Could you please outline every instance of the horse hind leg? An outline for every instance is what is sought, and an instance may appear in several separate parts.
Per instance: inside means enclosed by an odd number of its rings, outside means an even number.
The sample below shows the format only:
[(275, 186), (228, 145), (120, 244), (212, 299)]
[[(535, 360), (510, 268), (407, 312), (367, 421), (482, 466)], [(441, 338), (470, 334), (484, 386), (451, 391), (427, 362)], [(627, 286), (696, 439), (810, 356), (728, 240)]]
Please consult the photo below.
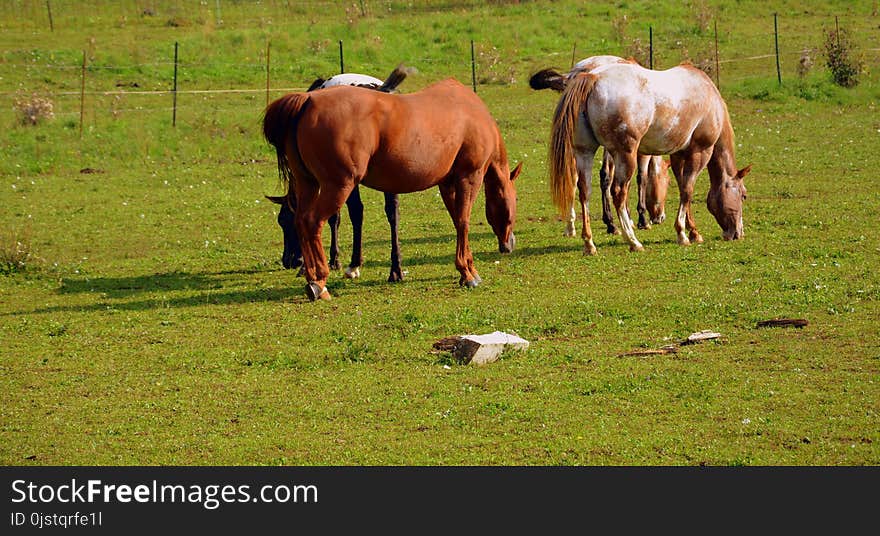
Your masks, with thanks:
[(360, 268), (363, 264), (362, 243), (362, 233), (364, 214), (364, 208), (358, 186), (355, 186), (346, 201), (346, 205), (352, 225), (352, 239), (353, 237), (351, 260), (344, 272), (345, 278), (355, 279), (360, 277)]
[(593, 165), (594, 153), (586, 152), (581, 156), (577, 156), (578, 182), (578, 190), (582, 219), (582, 229), (581, 236), (584, 242), (583, 255), (594, 255), (598, 252), (593, 241), (591, 227), (589, 208), (589, 200), (591, 196), (591, 187), (590, 174)]
[(613, 160), (607, 150), (603, 149), (603, 160), (599, 175), (600, 179), (600, 184), (602, 204), (602, 219), (608, 234), (619, 235), (620, 232), (615, 225), (611, 203), (612, 196), (611, 193), (611, 184), (613, 180), (614, 172), (614, 165)]
[(327, 222), (331, 232), (331, 238), (330, 253), (329, 266), (331, 270), (339, 270), (341, 267), (339, 259), (340, 253), (338, 238), (338, 233), (341, 221), (341, 213), (337, 212), (329, 218), (328, 222)]
[(630, 251), (641, 251), (645, 248), (638, 240), (635, 235), (632, 221), (629, 214), (627, 200), (630, 180), (637, 167), (637, 158), (634, 151), (629, 153), (621, 153), (615, 159), (615, 170), (614, 181), (612, 185), (612, 194), (620, 225), (624, 236), (630, 245)]
[(398, 232), (399, 220), (399, 198), (397, 194), (385, 193), (385, 212), (390, 228), (391, 235), (390, 272), (388, 282), (397, 282), (403, 280), (403, 273), (401, 267), (401, 258)]

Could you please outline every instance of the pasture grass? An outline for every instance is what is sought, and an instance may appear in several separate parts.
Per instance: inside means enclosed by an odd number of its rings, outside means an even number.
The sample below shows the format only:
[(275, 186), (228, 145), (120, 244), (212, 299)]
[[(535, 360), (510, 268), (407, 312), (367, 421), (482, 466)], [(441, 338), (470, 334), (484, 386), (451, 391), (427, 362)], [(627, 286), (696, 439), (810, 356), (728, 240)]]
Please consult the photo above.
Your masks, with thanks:
[[(880, 462), (878, 419), (880, 395), (880, 287), (874, 163), (879, 144), (877, 56), (859, 87), (847, 90), (833, 86), (820, 66), (801, 81), (789, 75), (779, 88), (774, 68), (732, 63), (721, 80), (736, 132), (740, 167), (750, 163), (744, 241), (725, 242), (702, 201), (709, 183), (704, 173), (698, 181), (695, 218), (707, 242), (679, 248), (671, 222), (677, 207), (674, 186), (667, 202), (668, 222), (637, 233), (647, 251), (631, 254), (620, 238), (603, 234), (595, 202), (592, 216), (599, 256), (583, 257), (580, 240), (564, 238), (547, 187), (547, 137), (556, 94), (528, 90), (526, 77), (539, 66), (567, 67), (574, 39), (580, 54), (621, 53), (618, 3), (542, 2), (432, 5), (367, 2), (369, 14), (298, 7), (280, 17), (264, 2), (246, 10), (224, 2), (221, 25), (209, 7), (165, 14), (134, 18), (116, 3), (81, 20), (54, 5), (55, 32), (3, 12), (2, 85), (11, 105), (0, 113), (0, 231), (26, 234), (30, 252), (39, 262), (0, 274), (0, 462), (5, 464), (592, 465), (875, 465)], [(526, 162), (518, 180), (517, 251), (501, 256), (478, 199), (473, 214), (470, 240), (484, 284), (470, 292), (457, 286), (452, 225), (436, 190), (402, 196), (400, 229), (406, 282), (387, 285), (388, 234), (379, 193), (366, 190), (365, 265), (357, 282), (330, 275), (331, 302), (309, 303), (297, 274), (280, 268), (281, 236), (268, 195), (281, 193), (272, 151), (259, 134), (265, 94), (180, 94), (177, 128), (171, 128), (168, 95), (89, 95), (82, 139), (77, 97), (57, 94), (79, 88), (76, 72), (40, 66), (81, 62), (83, 42), (90, 48), (89, 87), (98, 91), (136, 82), (141, 89), (167, 89), (167, 65), (153, 65), (176, 39), (186, 51), (185, 88), (260, 88), (266, 38), (271, 38), (277, 84), (306, 87), (313, 77), (335, 73), (338, 38), (351, 44), (351, 69), (381, 76), (403, 59), (421, 70), (401, 87), (406, 93), (448, 74), (469, 82), (469, 38), (477, 40), (482, 80), (478, 90), (500, 124), (512, 161)], [(761, 28), (775, 9), (800, 40), (839, 11), (864, 43), (877, 33), (871, 2), (829, 2), (808, 10), (795, 3), (717, 2), (710, 6), (725, 23), (721, 41), (737, 54), (764, 54)], [(461, 366), (431, 343), (448, 335), (511, 331), (531, 341), (531, 348), (484, 367)], [(627, 1), (627, 36), (653, 23), (655, 31), (702, 46), (707, 36), (687, 3)], [(55, 119), (32, 127), (17, 123), (11, 106), (16, 90), (56, 95)], [(678, 353), (640, 357), (621, 354), (675, 343), (704, 328), (719, 331), (721, 339), (679, 347)], [(758, 321), (778, 317), (806, 318), (804, 329), (757, 328)], [(350, 251), (350, 228), (345, 215), (340, 235), (344, 255)]]

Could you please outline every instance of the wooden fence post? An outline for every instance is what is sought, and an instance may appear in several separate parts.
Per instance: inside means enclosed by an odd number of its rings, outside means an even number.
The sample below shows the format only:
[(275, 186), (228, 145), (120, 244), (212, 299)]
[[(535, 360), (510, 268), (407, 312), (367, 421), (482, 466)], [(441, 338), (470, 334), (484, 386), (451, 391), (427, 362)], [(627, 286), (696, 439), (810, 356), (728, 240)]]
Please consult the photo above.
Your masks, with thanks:
[(652, 26), (649, 26), (649, 68), (653, 70), (654, 68), (654, 57), (653, 36), (653, 30)]
[(48, 15), (50, 26), (50, 31), (54, 32), (54, 27), (52, 14), (51, 9), (50, 0), (46, 0), (46, 4)]
[(339, 48), (340, 70), (340, 74), (345, 73), (344, 62), (343, 45), (343, 41), (339, 39)]
[(172, 126), (176, 128), (176, 118), (177, 96), (178, 63), (178, 42), (175, 42), (174, 57), (174, 69), (173, 92), (173, 111)]
[(774, 36), (775, 46), (776, 66), (778, 82), (779, 85), (782, 85), (781, 73), (779, 52), (778, 37), (778, 32), (777, 13), (774, 13)]
[(717, 19), (714, 22), (714, 30), (715, 52), (715, 67), (716, 83), (716, 87), (720, 90), (720, 66), (719, 61), (718, 40), (717, 23)]
[(266, 104), (268, 107), (270, 96), (270, 43), (271, 42), (267, 41), (266, 54)]
[(85, 84), (86, 62), (87, 55), (85, 50), (83, 50), (83, 58), (81, 76), (81, 92), (80, 113), (79, 136), (81, 140), (82, 138), (84, 117), (84, 94)]
[(472, 78), (472, 83), (473, 91), (477, 94), (476, 78), (475, 71), (475, 56), (474, 41), (472, 40), (470, 41), (471, 49), (471, 56)]

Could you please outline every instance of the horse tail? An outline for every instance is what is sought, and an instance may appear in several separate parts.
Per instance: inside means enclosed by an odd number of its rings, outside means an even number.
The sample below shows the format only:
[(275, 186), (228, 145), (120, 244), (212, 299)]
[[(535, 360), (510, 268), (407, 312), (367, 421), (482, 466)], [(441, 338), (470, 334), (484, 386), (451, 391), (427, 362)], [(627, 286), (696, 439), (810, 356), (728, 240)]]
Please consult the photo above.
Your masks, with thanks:
[(396, 67), (384, 82), (377, 90), (382, 92), (389, 93), (393, 93), (409, 74), (413, 74), (417, 72), (415, 68), (409, 67), (405, 67), (403, 62)]
[(538, 71), (529, 78), (529, 86), (535, 90), (552, 89), (558, 92), (562, 92), (565, 87), (565, 76), (554, 70), (549, 68)]
[(552, 124), (549, 159), (550, 167), (550, 182), (552, 199), (563, 215), (567, 214), (570, 210), (574, 199), (574, 186), (577, 181), (577, 169), (574, 152), (573, 140), (577, 124), (596, 79), (593, 75), (586, 74), (577, 76), (569, 81), (555, 111)]
[[(292, 172), (285, 148), (288, 136), (296, 136), (296, 128), (299, 118), (309, 102), (310, 96), (306, 93), (292, 93), (281, 97), (270, 103), (265, 112), (263, 122), (263, 133), (266, 139), (276, 150), (278, 170), (281, 181), (292, 186)], [(301, 163), (298, 159), (295, 165), (300, 168)]]

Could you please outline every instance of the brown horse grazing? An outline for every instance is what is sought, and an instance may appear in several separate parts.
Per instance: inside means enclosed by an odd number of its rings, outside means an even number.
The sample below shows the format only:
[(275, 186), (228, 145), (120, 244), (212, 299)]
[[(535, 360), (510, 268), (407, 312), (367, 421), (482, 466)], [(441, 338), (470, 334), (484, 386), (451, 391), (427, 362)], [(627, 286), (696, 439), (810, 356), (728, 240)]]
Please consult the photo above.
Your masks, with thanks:
[[(652, 224), (662, 223), (665, 219), (665, 205), (668, 182), (668, 161), (664, 161), (661, 156), (639, 155), (637, 181), (638, 195), (637, 209), (638, 213), (638, 229), (649, 229)], [(529, 80), (530, 87), (535, 90), (550, 89), (561, 93), (564, 89), (567, 81), (576, 75), (608, 65), (620, 63), (635, 63), (635, 61), (611, 55), (599, 55), (586, 58), (576, 63), (567, 74), (563, 74), (549, 68), (540, 70), (531, 76)], [(602, 218), (609, 234), (621, 234), (615, 225), (612, 211), (610, 187), (613, 174), (613, 162), (608, 152), (603, 150), (603, 161), (599, 172), (602, 204)], [(579, 174), (577, 178), (581, 210), (589, 210), (585, 200), (589, 197), (590, 175), (584, 176)], [(575, 236), (575, 221), (578, 213), (573, 203), (566, 223), (565, 236)]]
[[(400, 64), (392, 72), (384, 82), (369, 75), (353, 73), (345, 73), (333, 76), (326, 80), (319, 78), (314, 81), (307, 91), (313, 91), (341, 85), (349, 85), (368, 88), (387, 93), (395, 92), (397, 88), (414, 69)], [(299, 239), (294, 222), (294, 211), (295, 201), (289, 191), (285, 196), (265, 196), (271, 201), (280, 205), (277, 221), (282, 230), (284, 247), (281, 264), (286, 268), (297, 268), (302, 266), (302, 254)], [(348, 278), (356, 278), (360, 276), (360, 268), (363, 264), (362, 235), (364, 207), (357, 185), (345, 202), (352, 226), (353, 239), (351, 259), (343, 274)], [(391, 266), (388, 281), (394, 282), (403, 280), (398, 232), (399, 212), (399, 200), (396, 194), (384, 193), (385, 213), (391, 229)], [(340, 268), (338, 234), (341, 218), (339, 212), (328, 219), (331, 235), (329, 267), (335, 271)]]
[[(572, 177), (581, 170), (590, 170), (596, 150), (601, 145), (610, 153), (615, 168), (612, 191), (619, 222), (632, 251), (642, 250), (643, 246), (635, 236), (626, 203), (629, 183), (640, 155), (669, 154), (672, 169), (679, 186), (680, 204), (675, 224), (679, 245), (702, 242), (691, 211), (695, 179), (701, 170), (708, 167), (710, 185), (706, 205), (722, 229), (724, 239), (732, 240), (743, 237), (742, 204), (747, 192), (742, 178), (750, 171), (750, 166), (740, 170), (736, 169), (734, 135), (726, 104), (710, 78), (695, 67), (685, 64), (663, 71), (653, 71), (634, 64), (613, 64), (577, 75), (568, 83), (555, 112), (551, 134), (550, 153), (550, 181), (553, 200), (562, 212), (568, 210), (574, 197)], [(587, 216), (584, 229), (585, 252), (592, 254), (596, 252)]]
[(339, 86), (311, 93), (291, 93), (276, 100), (267, 107), (263, 122), (264, 136), (275, 149), (282, 178), (288, 181), (296, 199), (296, 223), (302, 247), (307, 296), (312, 300), (331, 298), (326, 286), (329, 270), (321, 239), (322, 225), (339, 209), (355, 186), (361, 184), (387, 193), (410, 193), (438, 186), (457, 233), (455, 264), (460, 273), (460, 285), (474, 287), (480, 282), (468, 243), (469, 220), (472, 207), (481, 186), (485, 182), (487, 219), (498, 239), (501, 253), (512, 252), (515, 242), (513, 230), (516, 208), (515, 180), (521, 169), (521, 163), (511, 173), (504, 143), (497, 125), (484, 103), (469, 89), (454, 79), (447, 79), (412, 94), (392, 95), (350, 86)]

